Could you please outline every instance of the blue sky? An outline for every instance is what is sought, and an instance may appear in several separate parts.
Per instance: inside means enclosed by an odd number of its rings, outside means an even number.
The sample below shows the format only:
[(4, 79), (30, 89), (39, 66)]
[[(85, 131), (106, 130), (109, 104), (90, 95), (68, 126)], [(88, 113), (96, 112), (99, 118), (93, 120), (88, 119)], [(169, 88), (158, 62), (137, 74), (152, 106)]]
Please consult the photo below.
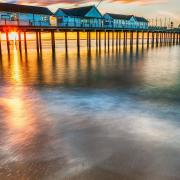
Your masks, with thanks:
[[(107, 12), (125, 14), (132, 14), (140, 16), (143, 16), (149, 19), (156, 18), (157, 16), (159, 20), (161, 17), (163, 22), (164, 21), (166, 16), (168, 22), (169, 18), (173, 21), (174, 21), (176, 25), (180, 23), (180, 0), (103, 0), (103, 1), (99, 7), (99, 9), (102, 13)], [(10, 2), (22, 4), (27, 4), (36, 5), (47, 6), (51, 8), (51, 9), (55, 11), (58, 7), (72, 7), (90, 5), (94, 4), (98, 4), (98, 0), (0, 0), (2, 2)]]

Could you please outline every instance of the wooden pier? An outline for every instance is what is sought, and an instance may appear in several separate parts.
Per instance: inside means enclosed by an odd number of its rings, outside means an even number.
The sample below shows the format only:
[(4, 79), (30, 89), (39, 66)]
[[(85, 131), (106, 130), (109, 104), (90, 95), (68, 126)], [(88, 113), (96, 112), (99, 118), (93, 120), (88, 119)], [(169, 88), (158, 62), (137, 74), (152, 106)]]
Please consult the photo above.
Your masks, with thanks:
[[(105, 51), (110, 51), (110, 41), (112, 42), (111, 46), (113, 50), (116, 46), (116, 50), (122, 46), (126, 47), (129, 45), (131, 49), (135, 46), (139, 47), (140, 46), (144, 47), (146, 44), (147, 48), (161, 45), (166, 44), (172, 44), (170, 45), (180, 44), (180, 29), (123, 29), (103, 29), (99, 28), (95, 29), (89, 28), (74, 28), (46, 27), (20, 26), (12, 27), (0, 26), (0, 32), (6, 34), (6, 38), (7, 50), (9, 56), (10, 54), (9, 32), (12, 32), (12, 29), (18, 33), (19, 50), (21, 55), (23, 50), (22, 47), (21, 33), (25, 34), (24, 35), (24, 51), (27, 56), (28, 51), (27, 46), (27, 33), (34, 32), (36, 35), (36, 47), (38, 56), (42, 56), (42, 32), (49, 32), (51, 35), (51, 43), (52, 53), (55, 58), (56, 49), (55, 34), (59, 32), (64, 33), (64, 41), (65, 53), (68, 53), (68, 33), (72, 32), (76, 32), (77, 49), (77, 53), (80, 54), (81, 48), (81, 39), (80, 32), (87, 32), (87, 51), (90, 52), (92, 47), (91, 43), (92, 39), (91, 33), (95, 33), (96, 37), (95, 39), (96, 45), (96, 49), (100, 51), (102, 47), (102, 43), (104, 42), (104, 47)], [(2, 57), (2, 52), (1, 39), (0, 40), (0, 54)], [(104, 34), (104, 36), (101, 35)], [(111, 38), (110, 36), (111, 33)], [(129, 38), (128, 36), (129, 33)]]

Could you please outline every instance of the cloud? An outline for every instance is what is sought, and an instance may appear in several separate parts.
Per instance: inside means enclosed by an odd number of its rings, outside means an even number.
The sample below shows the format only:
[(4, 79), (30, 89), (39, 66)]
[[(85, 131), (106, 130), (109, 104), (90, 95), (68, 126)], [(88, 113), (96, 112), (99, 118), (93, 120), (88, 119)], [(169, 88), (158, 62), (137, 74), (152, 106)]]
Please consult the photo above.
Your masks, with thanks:
[[(26, 4), (40, 5), (45, 6), (51, 5), (64, 3), (65, 4), (75, 4), (77, 5), (85, 3), (92, 3), (92, 0), (37, 0), (39, 1), (35, 0), (25, 0), (27, 1), (23, 0), (0, 0), (0, 1), (5, 2), (13, 3)], [(152, 4), (165, 2), (167, 0), (105, 0), (103, 1), (114, 3), (112, 2), (119, 3), (123, 3), (125, 4), (134, 3), (142, 5), (145, 5)], [(94, 0), (93, 2), (95, 3), (96, 1), (97, 3), (101, 0)]]
[(109, 0), (107, 1), (113, 2), (122, 3), (126, 4), (133, 3), (144, 5), (149, 4), (155, 4), (164, 2), (167, 0)]

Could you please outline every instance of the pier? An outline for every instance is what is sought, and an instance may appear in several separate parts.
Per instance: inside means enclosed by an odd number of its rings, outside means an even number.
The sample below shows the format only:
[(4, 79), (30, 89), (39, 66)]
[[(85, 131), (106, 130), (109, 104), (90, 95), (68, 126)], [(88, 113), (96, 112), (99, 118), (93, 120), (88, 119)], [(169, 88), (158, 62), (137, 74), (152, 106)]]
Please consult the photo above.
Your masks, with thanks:
[[(87, 51), (90, 52), (91, 50), (92, 33), (95, 33), (95, 37), (96, 47), (97, 51), (102, 49), (102, 43), (104, 43), (104, 50), (109, 52), (110, 47), (118, 49), (123, 46), (124, 47), (130, 46), (131, 49), (134, 46), (138, 47), (142, 46), (143, 47), (147, 46), (147, 48), (152, 47), (157, 47), (166, 44), (175, 45), (180, 44), (180, 29), (158, 29), (154, 28), (146, 29), (117, 29), (108, 28), (110, 29), (100, 28), (81, 28), (59, 27), (47, 27), (39, 26), (41, 27), (29, 26), (0, 26), (0, 32), (6, 34), (6, 42), (8, 55), (10, 55), (10, 46), (9, 33), (13, 31), (17, 32), (18, 36), (18, 43), (20, 55), (23, 50), (27, 56), (27, 33), (36, 33), (36, 47), (38, 56), (42, 55), (42, 33), (51, 33), (51, 43), (52, 53), (55, 57), (56, 49), (56, 42), (55, 33), (64, 33), (64, 41), (65, 53), (68, 53), (68, 33), (74, 32), (76, 33), (77, 49), (77, 53), (80, 54), (81, 50), (81, 32), (85, 33), (87, 34), (86, 38), (87, 42)], [(0, 55), (2, 55), (2, 51), (1, 40), (0, 43)], [(23, 33), (24, 41), (20, 38)], [(22, 49), (22, 41), (24, 44), (24, 49)], [(109, 43), (112, 42), (112, 44)]]

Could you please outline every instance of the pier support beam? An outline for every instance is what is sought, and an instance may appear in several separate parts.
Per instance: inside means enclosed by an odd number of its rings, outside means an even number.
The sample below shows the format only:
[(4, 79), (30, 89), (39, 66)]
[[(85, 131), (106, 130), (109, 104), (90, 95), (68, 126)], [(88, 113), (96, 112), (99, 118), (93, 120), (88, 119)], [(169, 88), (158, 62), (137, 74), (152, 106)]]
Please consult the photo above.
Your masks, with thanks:
[(107, 41), (106, 35), (106, 31), (104, 31), (104, 48), (106, 52), (106, 48), (107, 44), (105, 43), (107, 43), (106, 39)]
[(87, 40), (86, 38), (87, 42), (87, 53), (89, 50), (89, 32), (87, 30)]
[(68, 42), (67, 31), (65, 31), (65, 49), (66, 55), (68, 52)]
[(41, 31), (39, 31), (39, 48), (40, 54), (42, 57), (42, 40)]
[(136, 42), (137, 49), (139, 46), (139, 32), (137, 30)]
[(89, 32), (89, 52), (91, 52), (91, 32)]
[(98, 31), (96, 31), (96, 51), (98, 48)]
[(6, 31), (6, 40), (7, 48), (8, 56), (10, 56), (10, 46), (9, 37), (9, 33), (10, 32)]
[(178, 44), (178, 33), (176, 33), (176, 44)]
[(152, 32), (152, 47), (154, 47), (154, 32)]
[(77, 52), (79, 56), (80, 54), (80, 33), (81, 32), (77, 31)]
[(157, 31), (156, 36), (156, 45), (158, 48), (159, 42), (159, 33)]
[(147, 35), (147, 46), (149, 49), (149, 42), (150, 34), (148, 30)]
[(166, 33), (164, 31), (163, 43), (166, 44)]
[(130, 47), (132, 50), (133, 46), (133, 31), (131, 31), (130, 34)]
[(119, 32), (119, 50), (121, 47), (121, 32)]
[(55, 32), (53, 31), (51, 31), (51, 38), (52, 52), (53, 58), (55, 58), (56, 49), (55, 40)]
[(99, 51), (101, 51), (101, 31), (99, 31)]
[(2, 44), (1, 40), (2, 42), (1, 38), (2, 40), (2, 35), (0, 31), (0, 61), (2, 58), (2, 45), (1, 42)]
[(110, 50), (110, 32), (108, 30), (108, 53)]
[(39, 58), (39, 34), (40, 33), (36, 32), (36, 44), (37, 54)]
[(119, 39), (118, 35), (119, 37), (119, 33), (117, 31), (116, 34), (116, 50), (118, 50), (118, 46), (119, 44), (118, 43)]
[(125, 45), (127, 48), (128, 40), (128, 32), (126, 30), (125, 35)]
[(160, 44), (162, 47), (163, 41), (163, 33), (161, 31), (160, 36)]
[(24, 46), (25, 54), (27, 57), (27, 41), (26, 32), (24, 32)]
[(123, 31), (124, 37), (123, 41), (124, 45), (124, 49), (126, 45), (126, 33), (127, 32)]
[(114, 30), (112, 33), (112, 50), (114, 50)]
[(175, 39), (176, 34), (174, 32), (173, 34), (173, 45), (175, 45), (175, 41), (176, 37)]
[(22, 32), (18, 31), (18, 36), (19, 48), (20, 55), (22, 55), (22, 50), (21, 37), (21, 33)]
[(144, 31), (142, 31), (142, 47), (144, 47)]

